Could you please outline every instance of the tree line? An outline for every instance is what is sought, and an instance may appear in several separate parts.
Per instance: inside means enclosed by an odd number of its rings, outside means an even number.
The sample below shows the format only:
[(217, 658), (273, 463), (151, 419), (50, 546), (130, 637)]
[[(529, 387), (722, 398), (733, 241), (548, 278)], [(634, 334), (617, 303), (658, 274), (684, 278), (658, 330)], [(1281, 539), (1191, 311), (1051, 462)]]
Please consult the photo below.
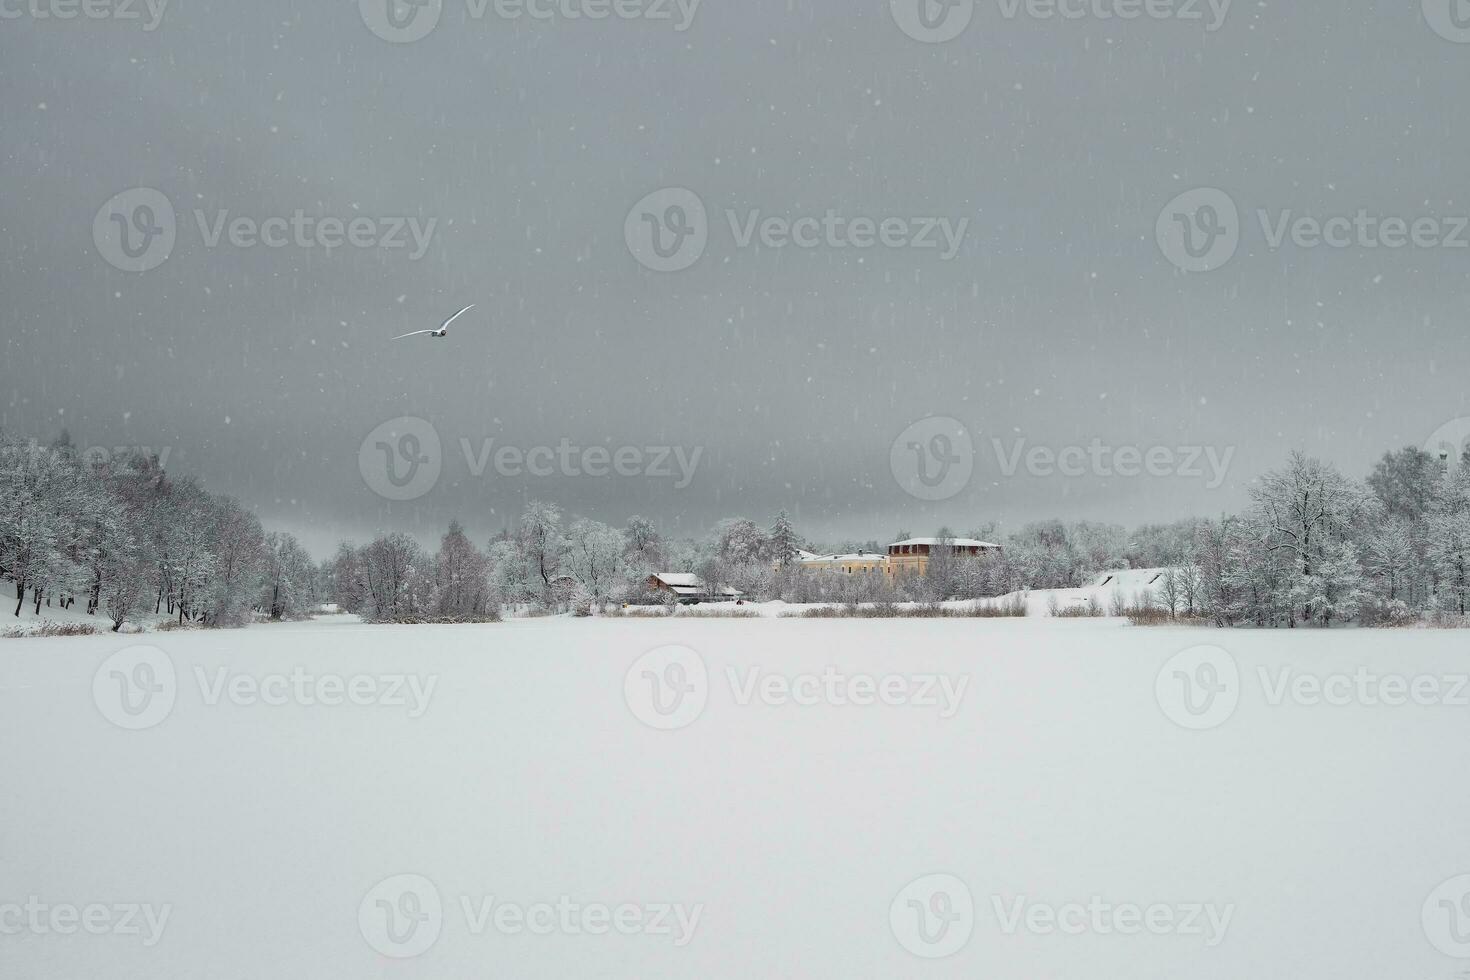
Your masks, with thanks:
[(979, 559), (958, 557), (942, 544), (956, 535), (942, 527), (924, 577), (812, 572), (798, 562), (801, 549), (837, 554), (886, 551), (886, 541), (807, 542), (784, 511), (765, 527), (748, 518), (725, 519), (703, 538), (666, 539), (651, 520), (634, 516), (620, 529), (588, 518), (566, 518), (553, 503), (532, 501), (514, 524), (478, 547), (455, 520), (432, 552), (404, 533), (383, 534), (363, 546), (345, 544), (318, 566), (290, 534), (268, 531), (236, 499), (207, 492), (195, 480), (166, 473), (154, 455), (97, 461), (82, 458), (65, 438), (47, 447), (0, 436), (0, 576), (15, 582), (17, 616), (24, 603), (82, 607), (120, 627), (129, 616), (149, 612), (204, 626), (235, 626), (257, 617), (292, 618), (327, 602), (376, 622), (469, 621), (498, 618), (503, 604), (586, 612), (610, 602), (670, 603), (673, 597), (646, 584), (655, 572), (694, 572), (713, 597), (728, 586), (755, 600), (814, 602), (944, 601), (1086, 585), (1102, 572), (1126, 567), (1167, 569), (1149, 602), (1168, 613), (1225, 625), (1282, 626), (1465, 620), (1470, 602), (1470, 449), (1458, 460), (1441, 459), (1413, 446), (1385, 454), (1363, 481), (1348, 478), (1332, 465), (1298, 452), (1251, 485), (1249, 506), (1239, 514), (1134, 528), (1095, 522), (1036, 521), (1003, 536), (994, 524), (969, 529), (964, 536), (995, 542), (1003, 549)]
[(177, 623), (232, 627), (246, 623), (257, 613), (277, 619), (301, 616), (317, 601), (317, 569), (312, 559), (290, 533), (265, 531), (257, 517), (234, 498), (207, 492), (194, 478), (166, 473), (156, 455), (139, 453), (98, 460), (77, 452), (65, 434), (49, 446), (0, 434), (0, 578), (14, 583), (17, 617), (28, 601), (38, 616), (43, 608), (84, 609), (87, 614), (107, 616), (116, 632), (131, 617), (141, 614), (176, 617)]

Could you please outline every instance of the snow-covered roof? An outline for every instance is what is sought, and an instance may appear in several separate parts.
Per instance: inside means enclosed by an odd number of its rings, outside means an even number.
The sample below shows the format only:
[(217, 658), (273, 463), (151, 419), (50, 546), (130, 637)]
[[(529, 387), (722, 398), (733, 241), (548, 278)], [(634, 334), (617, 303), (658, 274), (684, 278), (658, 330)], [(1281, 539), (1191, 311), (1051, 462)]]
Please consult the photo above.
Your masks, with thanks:
[(703, 581), (694, 573), (681, 573), (661, 572), (654, 575), (663, 584), (672, 588), (680, 587), (691, 588), (703, 588)]
[(999, 544), (966, 538), (943, 539), (932, 537), (917, 537), (894, 543), (889, 547), (910, 546), (935, 546), (946, 544), (957, 547), (970, 547), (994, 549), (1000, 548)]
[[(666, 587), (677, 594), (683, 596), (704, 595), (707, 591), (706, 585), (700, 577), (693, 573), (655, 573), (653, 577)], [(727, 586), (716, 590), (717, 594), (729, 597), (741, 597), (745, 594), (739, 590)]]
[(809, 554), (802, 557), (801, 562), (824, 562), (861, 561), (886, 560), (886, 556), (878, 553), (868, 552), (860, 552), (851, 554), (831, 555), (815, 555)]

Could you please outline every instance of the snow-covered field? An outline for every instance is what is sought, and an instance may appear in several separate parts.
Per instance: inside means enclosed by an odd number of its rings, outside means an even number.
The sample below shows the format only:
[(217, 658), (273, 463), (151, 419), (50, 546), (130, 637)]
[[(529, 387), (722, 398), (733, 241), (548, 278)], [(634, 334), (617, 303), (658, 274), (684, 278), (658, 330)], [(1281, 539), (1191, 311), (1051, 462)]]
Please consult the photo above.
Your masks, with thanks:
[(0, 641), (0, 976), (30, 978), (721, 977), (1450, 978), (1470, 967), (1470, 885), (1451, 879), (1470, 872), (1470, 725), (1463, 632), (1358, 630), (1273, 632), (1130, 628), (1112, 620), (521, 620), (480, 627), (369, 627), (336, 618), (244, 630)]

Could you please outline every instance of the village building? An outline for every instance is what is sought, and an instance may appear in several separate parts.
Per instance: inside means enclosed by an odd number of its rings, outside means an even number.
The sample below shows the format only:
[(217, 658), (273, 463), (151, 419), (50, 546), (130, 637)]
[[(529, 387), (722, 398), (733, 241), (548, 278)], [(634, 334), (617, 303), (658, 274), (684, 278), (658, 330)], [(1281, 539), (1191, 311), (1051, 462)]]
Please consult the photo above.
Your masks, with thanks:
[(734, 601), (744, 598), (744, 593), (737, 589), (726, 587), (721, 587), (711, 590), (699, 576), (692, 573), (680, 573), (664, 572), (650, 575), (645, 582), (651, 591), (673, 594), (680, 604), (698, 604), (702, 602)]
[(886, 554), (863, 552), (845, 554), (819, 555), (803, 552), (798, 555), (797, 564), (802, 571), (849, 575), (883, 575), (891, 579), (927, 575), (931, 556), (940, 546), (947, 546), (954, 558), (977, 558), (1000, 553), (1002, 547), (993, 543), (970, 539), (912, 538), (889, 545)]
[(1002, 550), (999, 544), (966, 538), (941, 539), (937, 538), (911, 538), (888, 545), (888, 572), (894, 579), (916, 576), (927, 576), (932, 555), (941, 548), (947, 548), (954, 558), (978, 558), (988, 555), (998, 555)]

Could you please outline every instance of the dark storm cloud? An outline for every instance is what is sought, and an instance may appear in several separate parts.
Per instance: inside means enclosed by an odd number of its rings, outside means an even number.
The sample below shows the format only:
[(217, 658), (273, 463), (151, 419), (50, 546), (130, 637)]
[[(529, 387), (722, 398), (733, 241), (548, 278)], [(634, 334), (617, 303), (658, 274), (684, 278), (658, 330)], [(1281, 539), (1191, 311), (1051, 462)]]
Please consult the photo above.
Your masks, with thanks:
[[(395, 44), (358, 4), (175, 2), (152, 16), (59, 19), (50, 0), (0, 0), (0, 157), (5, 161), (0, 272), (0, 425), (46, 438), (65, 424), (83, 444), (155, 446), (322, 549), (335, 537), (393, 525), (428, 535), (456, 514), (484, 534), (536, 496), (615, 523), (638, 511), (692, 533), (721, 516), (793, 510), (810, 533), (865, 537), (1058, 515), (1138, 522), (1237, 507), (1246, 481), (1298, 445), (1360, 473), (1384, 447), (1422, 441), (1445, 420), (1470, 413), (1463, 380), (1468, 251), (1452, 243), (1454, 218), (1467, 214), (1461, 99), (1470, 53), (1449, 21), (1410, 5), (1191, 4), (1124, 21), (1127, 0), (1064, 5), (1077, 18), (1047, 17), (1045, 4), (978, 3), (965, 30), (940, 45), (912, 39), (888, 2), (633, 4), (484, 5), (446, 0), (423, 38)], [(174, 212), (172, 248), (156, 268), (132, 273), (111, 265), (92, 232), (104, 201), (134, 187), (157, 189)], [(373, 454), (423, 446), (367, 436), (399, 417), (427, 420), (439, 442), (433, 486), (409, 500), (374, 489)], [(1356, 220), (1345, 245), (1313, 243), (1310, 224), (1358, 216), (1441, 220), (1438, 244), (1372, 245)], [(1160, 244), (1169, 202), (1199, 187), (1222, 192), (1237, 218), (1217, 249), (1199, 199), (1180, 207), (1200, 259)], [(477, 303), (446, 341), (386, 341)], [(696, 255), (665, 219), (699, 220), (700, 210)], [(944, 440), (930, 417), (957, 420), (969, 445)], [(120, 213), (139, 247), (145, 240), (131, 198)], [(670, 259), (639, 250), (638, 235), (655, 231)], [(906, 492), (921, 466), (932, 488)]]

